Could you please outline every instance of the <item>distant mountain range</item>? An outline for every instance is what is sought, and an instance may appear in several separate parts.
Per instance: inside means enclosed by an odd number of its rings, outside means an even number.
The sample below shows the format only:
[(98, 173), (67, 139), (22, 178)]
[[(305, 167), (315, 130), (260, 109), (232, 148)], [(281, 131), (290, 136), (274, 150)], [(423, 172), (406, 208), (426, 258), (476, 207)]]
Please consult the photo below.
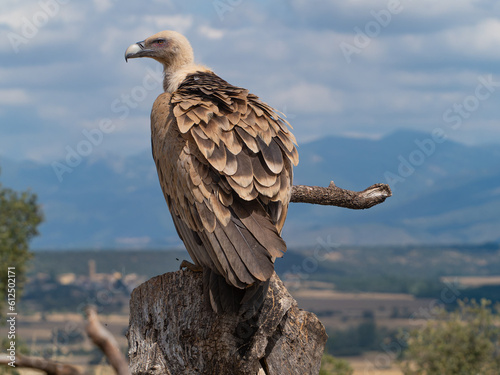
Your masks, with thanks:
[[(292, 204), (283, 234), (290, 246), (334, 246), (338, 244), (384, 244), (473, 243), (500, 242), (500, 145), (468, 146), (425, 133), (409, 131), (399, 131), (378, 140), (336, 137), (328, 137), (299, 146), (300, 164), (295, 170), (295, 184), (327, 186), (331, 180), (344, 189), (361, 190), (377, 182), (390, 183), (394, 195), (381, 205), (361, 211), (304, 204)], [(57, 249), (62, 248), (153, 248), (181, 246), (173, 225), (157, 179), (155, 167), (149, 151), (132, 157), (119, 157), (112, 155), (99, 159), (85, 158), (59, 181), (51, 165), (36, 164), (30, 161), (16, 162), (0, 157), (0, 181), (4, 186), (20, 190), (31, 188), (39, 197), (46, 219), (41, 228), (41, 236), (33, 241), (33, 248)]]

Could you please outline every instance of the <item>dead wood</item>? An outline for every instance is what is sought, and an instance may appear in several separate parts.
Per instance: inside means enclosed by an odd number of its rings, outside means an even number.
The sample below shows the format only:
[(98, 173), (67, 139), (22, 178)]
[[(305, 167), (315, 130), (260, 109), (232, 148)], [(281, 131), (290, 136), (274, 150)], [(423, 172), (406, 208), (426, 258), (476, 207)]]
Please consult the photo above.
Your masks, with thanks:
[(120, 350), (118, 343), (114, 337), (100, 322), (97, 315), (96, 308), (93, 306), (87, 306), (85, 311), (88, 323), (86, 327), (86, 332), (93, 342), (104, 354), (115, 371), (119, 375), (131, 375), (128, 365), (128, 362)]
[[(83, 372), (76, 367), (68, 364), (64, 364), (42, 358), (36, 357), (32, 357), (19, 354), (16, 354), (15, 359), (15, 368), (30, 368), (40, 370), (44, 372), (49, 375), (83, 375)], [(8, 365), (11, 361), (7, 355), (3, 354), (0, 357), (0, 365)]]
[(386, 184), (377, 183), (371, 186), (362, 191), (357, 192), (340, 188), (335, 185), (332, 181), (328, 187), (323, 187), (299, 185), (294, 185), (292, 188), (291, 202), (300, 203), (304, 203), (335, 206), (353, 209), (366, 209), (383, 202), (392, 195), (390, 187)]
[(130, 321), (128, 334), (130, 367), (133, 374), (217, 374), (221, 375), (248, 374), (276, 375), (281, 374), (299, 375), (318, 374), (327, 337), (324, 327), (314, 314), (299, 309), (295, 301), (276, 274), (271, 278), (269, 291), (260, 314), (252, 320), (242, 321), (237, 315), (217, 315), (204, 303), (202, 274), (183, 270), (158, 276), (144, 283), (133, 291), (130, 304)]

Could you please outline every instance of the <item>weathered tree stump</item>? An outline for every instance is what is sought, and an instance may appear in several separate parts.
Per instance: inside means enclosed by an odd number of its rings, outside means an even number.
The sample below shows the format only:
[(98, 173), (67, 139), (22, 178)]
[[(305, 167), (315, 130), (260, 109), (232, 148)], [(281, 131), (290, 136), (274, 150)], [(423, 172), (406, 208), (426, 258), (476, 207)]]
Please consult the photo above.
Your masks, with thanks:
[(301, 310), (275, 273), (271, 279), (269, 291), (261, 311), (255, 319), (243, 322), (235, 315), (218, 315), (212, 312), (203, 299), (202, 274), (183, 270), (155, 277), (136, 288), (132, 293), (130, 304), (130, 320), (128, 333), (130, 366), (132, 374), (176, 374), (260, 375), (295, 374), (299, 375), (318, 374), (327, 336), (323, 325), (314, 314)]

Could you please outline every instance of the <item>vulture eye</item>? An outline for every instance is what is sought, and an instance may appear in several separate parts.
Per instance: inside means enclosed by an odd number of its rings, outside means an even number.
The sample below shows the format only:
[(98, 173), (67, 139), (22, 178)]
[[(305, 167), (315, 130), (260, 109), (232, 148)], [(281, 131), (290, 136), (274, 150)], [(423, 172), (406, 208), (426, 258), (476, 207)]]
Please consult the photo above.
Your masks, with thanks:
[(165, 43), (165, 40), (163, 39), (159, 39), (155, 41), (155, 43), (161, 45)]

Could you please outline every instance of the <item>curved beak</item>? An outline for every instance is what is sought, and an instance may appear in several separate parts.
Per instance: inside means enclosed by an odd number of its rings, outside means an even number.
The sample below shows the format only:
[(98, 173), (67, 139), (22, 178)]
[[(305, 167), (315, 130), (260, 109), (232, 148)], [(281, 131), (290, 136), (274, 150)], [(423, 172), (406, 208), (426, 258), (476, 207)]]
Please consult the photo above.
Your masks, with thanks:
[(125, 58), (126, 62), (130, 59), (132, 58), (147, 57), (151, 56), (153, 50), (149, 49), (146, 49), (144, 45), (144, 41), (141, 41), (131, 45), (126, 49), (125, 54)]

